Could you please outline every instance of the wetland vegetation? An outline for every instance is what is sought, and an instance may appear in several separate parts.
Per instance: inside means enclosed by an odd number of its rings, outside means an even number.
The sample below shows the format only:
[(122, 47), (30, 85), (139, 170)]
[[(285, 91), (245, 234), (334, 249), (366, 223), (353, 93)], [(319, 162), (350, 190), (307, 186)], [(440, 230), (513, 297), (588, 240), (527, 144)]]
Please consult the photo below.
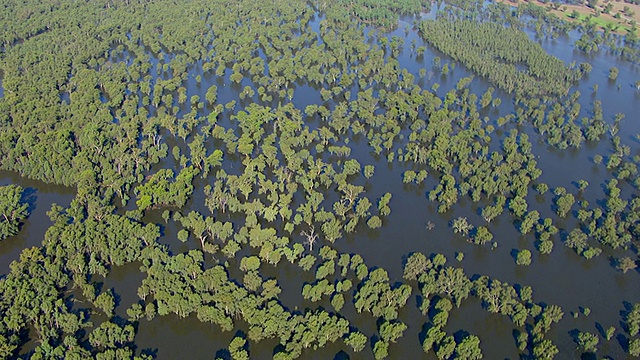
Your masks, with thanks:
[(0, 33), (0, 263), (0, 358), (175, 358), (183, 356), (235, 359), (351, 358), (530, 359), (640, 356), (640, 292), (637, 267), (640, 232), (639, 164), (640, 50), (634, 22), (625, 36), (560, 17), (540, 6), (457, 0), (430, 3), (422, 0), (289, 1), (138, 1), (102, 0), (90, 1), (7, 1), (0, 11), (3, 27)]

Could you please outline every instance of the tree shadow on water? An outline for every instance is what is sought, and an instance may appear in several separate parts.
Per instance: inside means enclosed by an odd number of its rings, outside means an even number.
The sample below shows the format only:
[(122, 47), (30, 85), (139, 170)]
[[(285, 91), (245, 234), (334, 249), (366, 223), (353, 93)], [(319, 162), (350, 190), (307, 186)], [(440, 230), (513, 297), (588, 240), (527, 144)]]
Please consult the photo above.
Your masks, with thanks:
[(349, 355), (345, 352), (341, 350), (341, 351), (337, 353), (334, 357), (334, 360), (348, 360), (350, 359)]

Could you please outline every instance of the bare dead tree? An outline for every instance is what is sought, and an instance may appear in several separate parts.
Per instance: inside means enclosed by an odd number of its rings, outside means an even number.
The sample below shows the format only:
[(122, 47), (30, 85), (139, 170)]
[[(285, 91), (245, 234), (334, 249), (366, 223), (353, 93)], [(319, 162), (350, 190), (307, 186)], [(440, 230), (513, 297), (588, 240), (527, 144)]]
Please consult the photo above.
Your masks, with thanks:
[(301, 234), (302, 235), (306, 237), (306, 239), (304, 243), (309, 246), (309, 251), (313, 251), (313, 246), (317, 240), (318, 236), (319, 235), (315, 233), (315, 228), (312, 226), (309, 231), (302, 231)]

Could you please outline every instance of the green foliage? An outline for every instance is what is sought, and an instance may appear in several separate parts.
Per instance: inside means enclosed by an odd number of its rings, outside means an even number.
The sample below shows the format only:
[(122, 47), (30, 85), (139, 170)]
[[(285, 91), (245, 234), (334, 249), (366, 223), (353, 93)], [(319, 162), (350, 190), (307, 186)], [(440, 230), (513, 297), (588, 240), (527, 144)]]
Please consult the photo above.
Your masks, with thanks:
[(249, 257), (243, 257), (240, 262), (240, 269), (245, 272), (250, 271), (256, 271), (259, 269), (260, 265), (260, 259), (256, 256), (251, 256)]
[(189, 236), (189, 232), (186, 230), (183, 229), (179, 231), (178, 230), (177, 237), (181, 242), (185, 242), (187, 241)]
[(402, 337), (403, 332), (408, 328), (404, 323), (398, 321), (390, 322), (386, 321), (380, 325), (379, 329), (379, 333), (382, 341), (389, 343), (395, 343), (398, 339)]
[(477, 336), (473, 335), (469, 335), (464, 337), (460, 343), (456, 345), (455, 354), (456, 359), (475, 360), (483, 359), (483, 355), (479, 346), (480, 344), (480, 340)]
[(390, 200), (392, 196), (390, 193), (385, 193), (378, 203), (378, 207), (380, 215), (381, 216), (387, 216), (389, 215), (391, 211), (389, 206), (388, 205)]
[(536, 184), (535, 188), (537, 192), (541, 195), (543, 195), (547, 192), (549, 188), (547, 184), (545, 183), (538, 183), (540, 184)]
[(425, 9), (428, 8), (428, 4), (418, 0), (396, 1), (385, 0), (373, 2), (369, 2), (361, 0), (350, 2), (352, 1), (348, 1), (341, 0), (336, 3), (351, 9), (348, 11), (355, 17), (366, 23), (372, 23), (376, 26), (388, 29), (392, 29), (397, 27), (397, 19), (399, 14), (416, 14)]
[[(303, 298), (316, 302), (320, 300), (323, 296), (327, 296), (333, 293), (335, 289), (333, 285), (329, 284), (329, 282), (325, 279), (323, 279), (314, 284), (305, 284), (302, 291)], [(335, 299), (336, 303), (335, 306), (340, 306), (340, 299)], [(332, 306), (333, 304), (333, 299), (332, 300)], [(344, 298), (343, 303), (344, 305)]]
[(309, 254), (299, 260), (298, 264), (301, 268), (301, 269), (305, 271), (309, 271), (315, 262), (316, 260), (315, 256)]
[(350, 159), (344, 162), (343, 173), (347, 175), (353, 175), (359, 173), (361, 170), (361, 166), (357, 160), (354, 159)]
[(538, 243), (538, 249), (541, 254), (549, 254), (552, 252), (554, 245), (554, 243), (552, 241), (548, 240), (543, 240)]
[(374, 346), (373, 349), (374, 357), (376, 360), (380, 360), (386, 358), (388, 355), (388, 348), (389, 344), (387, 342), (381, 341), (377, 341)]
[(476, 229), (472, 239), (473, 243), (481, 245), (483, 245), (493, 240), (493, 234), (491, 234), (487, 228), (483, 226), (480, 226), (476, 228)]
[(354, 296), (354, 306), (358, 312), (367, 311), (378, 317), (382, 316), (385, 320), (392, 320), (397, 318), (398, 314), (398, 309), (405, 305), (411, 293), (411, 287), (405, 284), (397, 288), (391, 288), (387, 272), (383, 269), (376, 269), (371, 271), (361, 286), (356, 292)]
[(525, 199), (519, 196), (515, 197), (509, 201), (509, 208), (513, 213), (516, 217), (522, 217), (526, 212), (527, 214), (527, 204)]
[(456, 343), (454, 338), (452, 337), (454, 336), (446, 336), (443, 340), (438, 346), (437, 351), (436, 349), (436, 354), (439, 359), (447, 359), (452, 356), (454, 352), (456, 347)]
[(520, 225), (520, 233), (525, 234), (529, 233), (538, 222), (540, 218), (538, 211), (534, 210), (535, 211), (528, 212), (524, 217)]
[(151, 208), (162, 207), (175, 207), (182, 208), (193, 192), (192, 180), (199, 171), (192, 167), (188, 167), (181, 170), (179, 174), (174, 177), (173, 171), (168, 169), (162, 169), (155, 174), (148, 178), (146, 183), (136, 187), (138, 199), (136, 203), (139, 209), (144, 210)]
[(134, 341), (135, 331), (132, 325), (126, 325), (123, 327), (111, 322), (103, 322), (89, 334), (89, 341), (91, 345), (97, 348), (117, 348)]
[(637, 264), (636, 261), (628, 257), (624, 257), (620, 259), (619, 259), (616, 265), (616, 268), (622, 271), (625, 273), (630, 270), (637, 268)]
[(345, 302), (343, 294), (336, 294), (332, 297), (331, 302), (331, 303), (336, 312), (340, 312), (341, 311), (343, 307)]
[(598, 336), (594, 334), (586, 332), (580, 332), (577, 337), (577, 342), (579, 346), (587, 352), (597, 352), (597, 347), (599, 340)]
[[(566, 67), (562, 61), (549, 55), (536, 43), (528, 38), (525, 33), (512, 27), (504, 27), (500, 24), (488, 22), (483, 23), (475, 21), (456, 20), (452, 21), (444, 18), (422, 21), (419, 26), (421, 36), (432, 45), (482, 76), (486, 77), (493, 83), (507, 92), (514, 92), (531, 96), (553, 95), (557, 96), (566, 94), (572, 82), (577, 81), (580, 77), (579, 73)], [(515, 63), (527, 65), (527, 71), (520, 71), (516, 68)], [(497, 53), (501, 55), (499, 57), (492, 55)]]
[(374, 215), (367, 221), (367, 225), (372, 229), (376, 229), (382, 226), (382, 221), (379, 217)]
[(441, 270), (435, 283), (437, 291), (445, 294), (453, 299), (457, 307), (459, 307), (462, 301), (468, 297), (471, 289), (471, 283), (465, 274), (463, 269), (461, 268), (446, 267)]
[(516, 257), (516, 263), (517, 265), (526, 266), (530, 265), (531, 261), (531, 253), (528, 249), (518, 250)]
[(534, 345), (533, 352), (534, 356), (538, 359), (553, 359), (558, 353), (558, 349), (549, 339), (544, 339), (538, 343)]
[(566, 216), (575, 202), (575, 199), (573, 195), (569, 193), (567, 193), (560, 195), (556, 200), (555, 205), (556, 203), (556, 213), (561, 217), (566, 217)]
[(412, 254), (408, 257), (404, 267), (404, 271), (403, 278), (410, 281), (415, 280), (431, 266), (431, 261), (427, 259), (425, 255), (421, 253), (417, 252)]
[(452, 223), (452, 228), (453, 226), (454, 233), (460, 233), (466, 237), (469, 233), (472, 228), (473, 230), (473, 226), (469, 224), (466, 217), (459, 217), (455, 219), (454, 219)]
[(250, 359), (249, 354), (245, 348), (247, 343), (246, 339), (240, 336), (235, 336), (231, 341), (228, 348), (231, 355), (234, 360), (246, 360)]
[(94, 302), (95, 306), (102, 310), (108, 318), (112, 318), (114, 314), (115, 302), (113, 295), (110, 291), (106, 291), (97, 296)]
[(332, 260), (328, 260), (320, 265), (317, 269), (316, 274), (316, 279), (323, 279), (330, 275), (333, 275), (335, 272), (335, 262)]
[(631, 310), (626, 312), (624, 319), (624, 323), (627, 331), (630, 336), (637, 336), (640, 332), (640, 302), (633, 305)]
[(18, 233), (20, 224), (28, 217), (29, 213), (28, 208), (28, 204), (23, 201), (24, 191), (22, 187), (15, 185), (8, 185), (6, 186), (0, 186), (0, 216), (0, 240), (3, 240)]
[(474, 282), (474, 290), (477, 296), (482, 299), (488, 311), (495, 313), (512, 314), (517, 303), (517, 295), (515, 289), (507, 283), (503, 283), (497, 280), (492, 280), (486, 277), (482, 277)]
[(630, 339), (628, 345), (628, 353), (632, 356), (636, 356), (634, 357), (640, 356), (640, 339), (636, 338), (634, 339)]
[(359, 332), (351, 332), (347, 338), (345, 340), (345, 344), (346, 344), (352, 348), (355, 352), (359, 352), (363, 350), (366, 345), (368, 341), (367, 337), (363, 334)]
[(519, 332), (517, 338), (518, 349), (521, 351), (523, 351), (526, 349), (528, 341), (529, 336), (528, 335), (526, 332)]
[(609, 341), (613, 338), (614, 332), (615, 334), (616, 329), (614, 326), (610, 326), (605, 332), (605, 337), (607, 341)]
[(363, 173), (366, 178), (369, 179), (374, 175), (375, 167), (372, 165), (365, 165)]
[(565, 243), (566, 246), (571, 248), (575, 250), (578, 254), (582, 254), (588, 247), (587, 242), (587, 235), (583, 233), (580, 229), (573, 229), (569, 234)]

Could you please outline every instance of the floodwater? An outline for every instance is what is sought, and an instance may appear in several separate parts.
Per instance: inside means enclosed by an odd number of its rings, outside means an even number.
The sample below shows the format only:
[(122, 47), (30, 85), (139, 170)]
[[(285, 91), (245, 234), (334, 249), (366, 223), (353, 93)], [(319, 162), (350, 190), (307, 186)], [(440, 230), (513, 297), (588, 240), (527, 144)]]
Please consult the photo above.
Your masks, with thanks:
[[(477, 226), (486, 225), (478, 210), (486, 204), (475, 204), (465, 196), (449, 211), (443, 214), (437, 213), (437, 205), (428, 201), (427, 193), (436, 186), (438, 179), (430, 175), (422, 185), (403, 185), (402, 174), (409, 169), (420, 169), (373, 156), (365, 138), (355, 138), (350, 143), (352, 154), (362, 165), (372, 164), (376, 170), (373, 179), (357, 181), (366, 187), (366, 195), (374, 202), (387, 192), (392, 193), (391, 214), (383, 220), (383, 227), (375, 230), (359, 224), (354, 234), (348, 234), (332, 246), (342, 253), (361, 254), (369, 267), (381, 267), (388, 270), (391, 284), (402, 281), (403, 260), (412, 252), (441, 253), (447, 257), (449, 265), (462, 266), (468, 276), (486, 275), (504, 282), (534, 288), (534, 301), (562, 306), (565, 316), (547, 335), (560, 349), (560, 358), (576, 358), (580, 356), (571, 335), (574, 329), (597, 333), (599, 328), (620, 327), (620, 314), (626, 303), (640, 302), (637, 270), (623, 275), (611, 265), (611, 258), (621, 256), (622, 252), (605, 248), (602, 255), (592, 260), (585, 260), (563, 245), (561, 237), (576, 225), (571, 217), (554, 224), (561, 230), (554, 238), (554, 251), (548, 255), (541, 255), (535, 248), (533, 235), (522, 236), (514, 223), (514, 218), (506, 211), (489, 225), (498, 247), (472, 245), (451, 230), (450, 222), (461, 215)], [(568, 63), (591, 62), (594, 70), (571, 90), (581, 92), (582, 116), (588, 116), (595, 100), (602, 100), (605, 120), (611, 123), (616, 113), (626, 114), (619, 131), (623, 143), (632, 147), (632, 154), (638, 153), (639, 145), (634, 135), (640, 133), (640, 94), (632, 84), (640, 77), (639, 68), (607, 54), (585, 55), (570, 46), (578, 35), (573, 33), (568, 36), (540, 42), (546, 51)], [(247, 325), (239, 320), (232, 332), (222, 333), (217, 326), (199, 322), (195, 316), (185, 318), (169, 315), (139, 322), (136, 340), (138, 351), (157, 355), (161, 359), (182, 357), (186, 348), (192, 358), (210, 357), (215, 354), (225, 356), (224, 350), (237, 332), (247, 333)], [(551, 189), (562, 186), (575, 193), (575, 182), (583, 178), (591, 184), (582, 197), (593, 204), (606, 197), (601, 185), (612, 176), (603, 165), (594, 165), (592, 158), (598, 154), (605, 156), (611, 152), (611, 145), (607, 140), (561, 151), (549, 147), (529, 124), (507, 124), (500, 131), (506, 135), (512, 127), (528, 134), (542, 174), (538, 182), (547, 183)], [(26, 187), (32, 212), (18, 235), (0, 243), (0, 271), (6, 273), (10, 262), (17, 259), (22, 249), (39, 245), (50, 222), (45, 214), (53, 202), (67, 207), (74, 195), (73, 189), (26, 180), (10, 173), (0, 172), (0, 185), (14, 183)], [(486, 312), (477, 299), (470, 298), (458, 309), (452, 309), (446, 330), (450, 335), (462, 330), (480, 336), (482, 350), (486, 359), (515, 359), (519, 357), (512, 331), (514, 326), (507, 317)], [(404, 37), (404, 47), (397, 60), (411, 73), (422, 88), (429, 89), (436, 83), (440, 84), (437, 94), (442, 96), (462, 78), (473, 75), (459, 63), (446, 77), (433, 69), (434, 58), (439, 57), (442, 63), (453, 63), (450, 59), (428, 46), (411, 26), (412, 19), (404, 18), (395, 32), (371, 36)], [(240, 85), (231, 83), (229, 69), (222, 78), (205, 72), (197, 64), (192, 66), (186, 84), (188, 98), (196, 94), (203, 100), (210, 85), (218, 85), (218, 103), (238, 101), (235, 112), (251, 102), (273, 106), (291, 101), (301, 112), (309, 104), (334, 105), (321, 99), (319, 88), (305, 83), (294, 85), (294, 97), (276, 98), (266, 104), (255, 95), (252, 99), (240, 100), (237, 94), (246, 86), (257, 87), (246, 76)], [(282, 289), (279, 301), (291, 311), (322, 307), (333, 309), (326, 298), (314, 304), (301, 297), (303, 283), (314, 281), (312, 274), (303, 274), (283, 258), (278, 268), (265, 264), (260, 270), (264, 278), (276, 277)], [(424, 356), (419, 339), (428, 317), (420, 314), (417, 308), (418, 290), (414, 283), (414, 293), (400, 313), (400, 320), (409, 325), (403, 337), (389, 348), (389, 358), (412, 358)], [(113, 289), (118, 295), (117, 315), (126, 318), (125, 309), (138, 300), (136, 291), (145, 275), (138, 271), (139, 263), (113, 268), (103, 283), (103, 289)], [(143, 220), (163, 225), (160, 243), (168, 245), (173, 254), (200, 247), (192, 237), (185, 244), (177, 240), (178, 226), (174, 223), (164, 224), (159, 212), (149, 212)], [(322, 349), (304, 352), (303, 358), (372, 358), (371, 344), (357, 355), (339, 341)], [(367, 313), (358, 315), (348, 302), (340, 313), (368, 337), (376, 333), (375, 319)], [(538, 197), (531, 189), (528, 200), (530, 210), (538, 210), (543, 217), (554, 217), (551, 192)], [(276, 340), (267, 340), (257, 344), (249, 343), (251, 358), (270, 358), (277, 344)], [(197, 180), (195, 193), (186, 208), (207, 214), (202, 190), (209, 180)], [(622, 345), (616, 339), (606, 343), (601, 335), (600, 356), (625, 357)], [(504, 99), (501, 106), (487, 114), (492, 121), (514, 109), (509, 95), (496, 89), (494, 96)], [(525, 267), (516, 265), (512, 254), (516, 249), (532, 250), (532, 265)], [(480, 96), (491, 85), (476, 76), (468, 88)], [(172, 59), (168, 54), (152, 56), (153, 70)], [(616, 83), (607, 78), (610, 66), (616, 66), (620, 72)], [(411, 50), (411, 45), (428, 47), (425, 54), (419, 57)], [(228, 110), (220, 117), (219, 124), (232, 127)], [(172, 140), (170, 147), (177, 145), (187, 154), (186, 144), (179, 139)], [(170, 154), (158, 167), (174, 167), (174, 162)], [(309, 26), (317, 32), (322, 17), (318, 16)], [(116, 54), (113, 61), (131, 61), (125, 54)], [(582, 308), (589, 308), (592, 314), (573, 316)], [(629, 186), (622, 186), (624, 197), (635, 191)], [(457, 253), (465, 254), (461, 262), (454, 260)], [(421, 68), (428, 69), (427, 76), (419, 77)], [(426, 229), (429, 221), (436, 226), (430, 230)], [(203, 116), (209, 110), (205, 107), (198, 115)], [(170, 76), (165, 72), (157, 73), (153, 76)], [(233, 162), (225, 160), (225, 167), (233, 166)], [(294, 235), (292, 241), (302, 242), (301, 238)], [(199, 84), (194, 78), (199, 75), (203, 78)], [(500, 139), (494, 134), (494, 143)]]
[(18, 259), (23, 249), (41, 245), (46, 231), (53, 223), (46, 214), (51, 209), (51, 205), (55, 203), (64, 207), (68, 207), (75, 195), (75, 189), (63, 186), (47, 184), (40, 181), (25, 179), (14, 173), (5, 171), (0, 171), (0, 186), (15, 184), (20, 186), (25, 189), (23, 196), (25, 201), (29, 204), (30, 215), (24, 222), (18, 234), (0, 242), (0, 274), (5, 274), (9, 272), (9, 264), (13, 261)]

